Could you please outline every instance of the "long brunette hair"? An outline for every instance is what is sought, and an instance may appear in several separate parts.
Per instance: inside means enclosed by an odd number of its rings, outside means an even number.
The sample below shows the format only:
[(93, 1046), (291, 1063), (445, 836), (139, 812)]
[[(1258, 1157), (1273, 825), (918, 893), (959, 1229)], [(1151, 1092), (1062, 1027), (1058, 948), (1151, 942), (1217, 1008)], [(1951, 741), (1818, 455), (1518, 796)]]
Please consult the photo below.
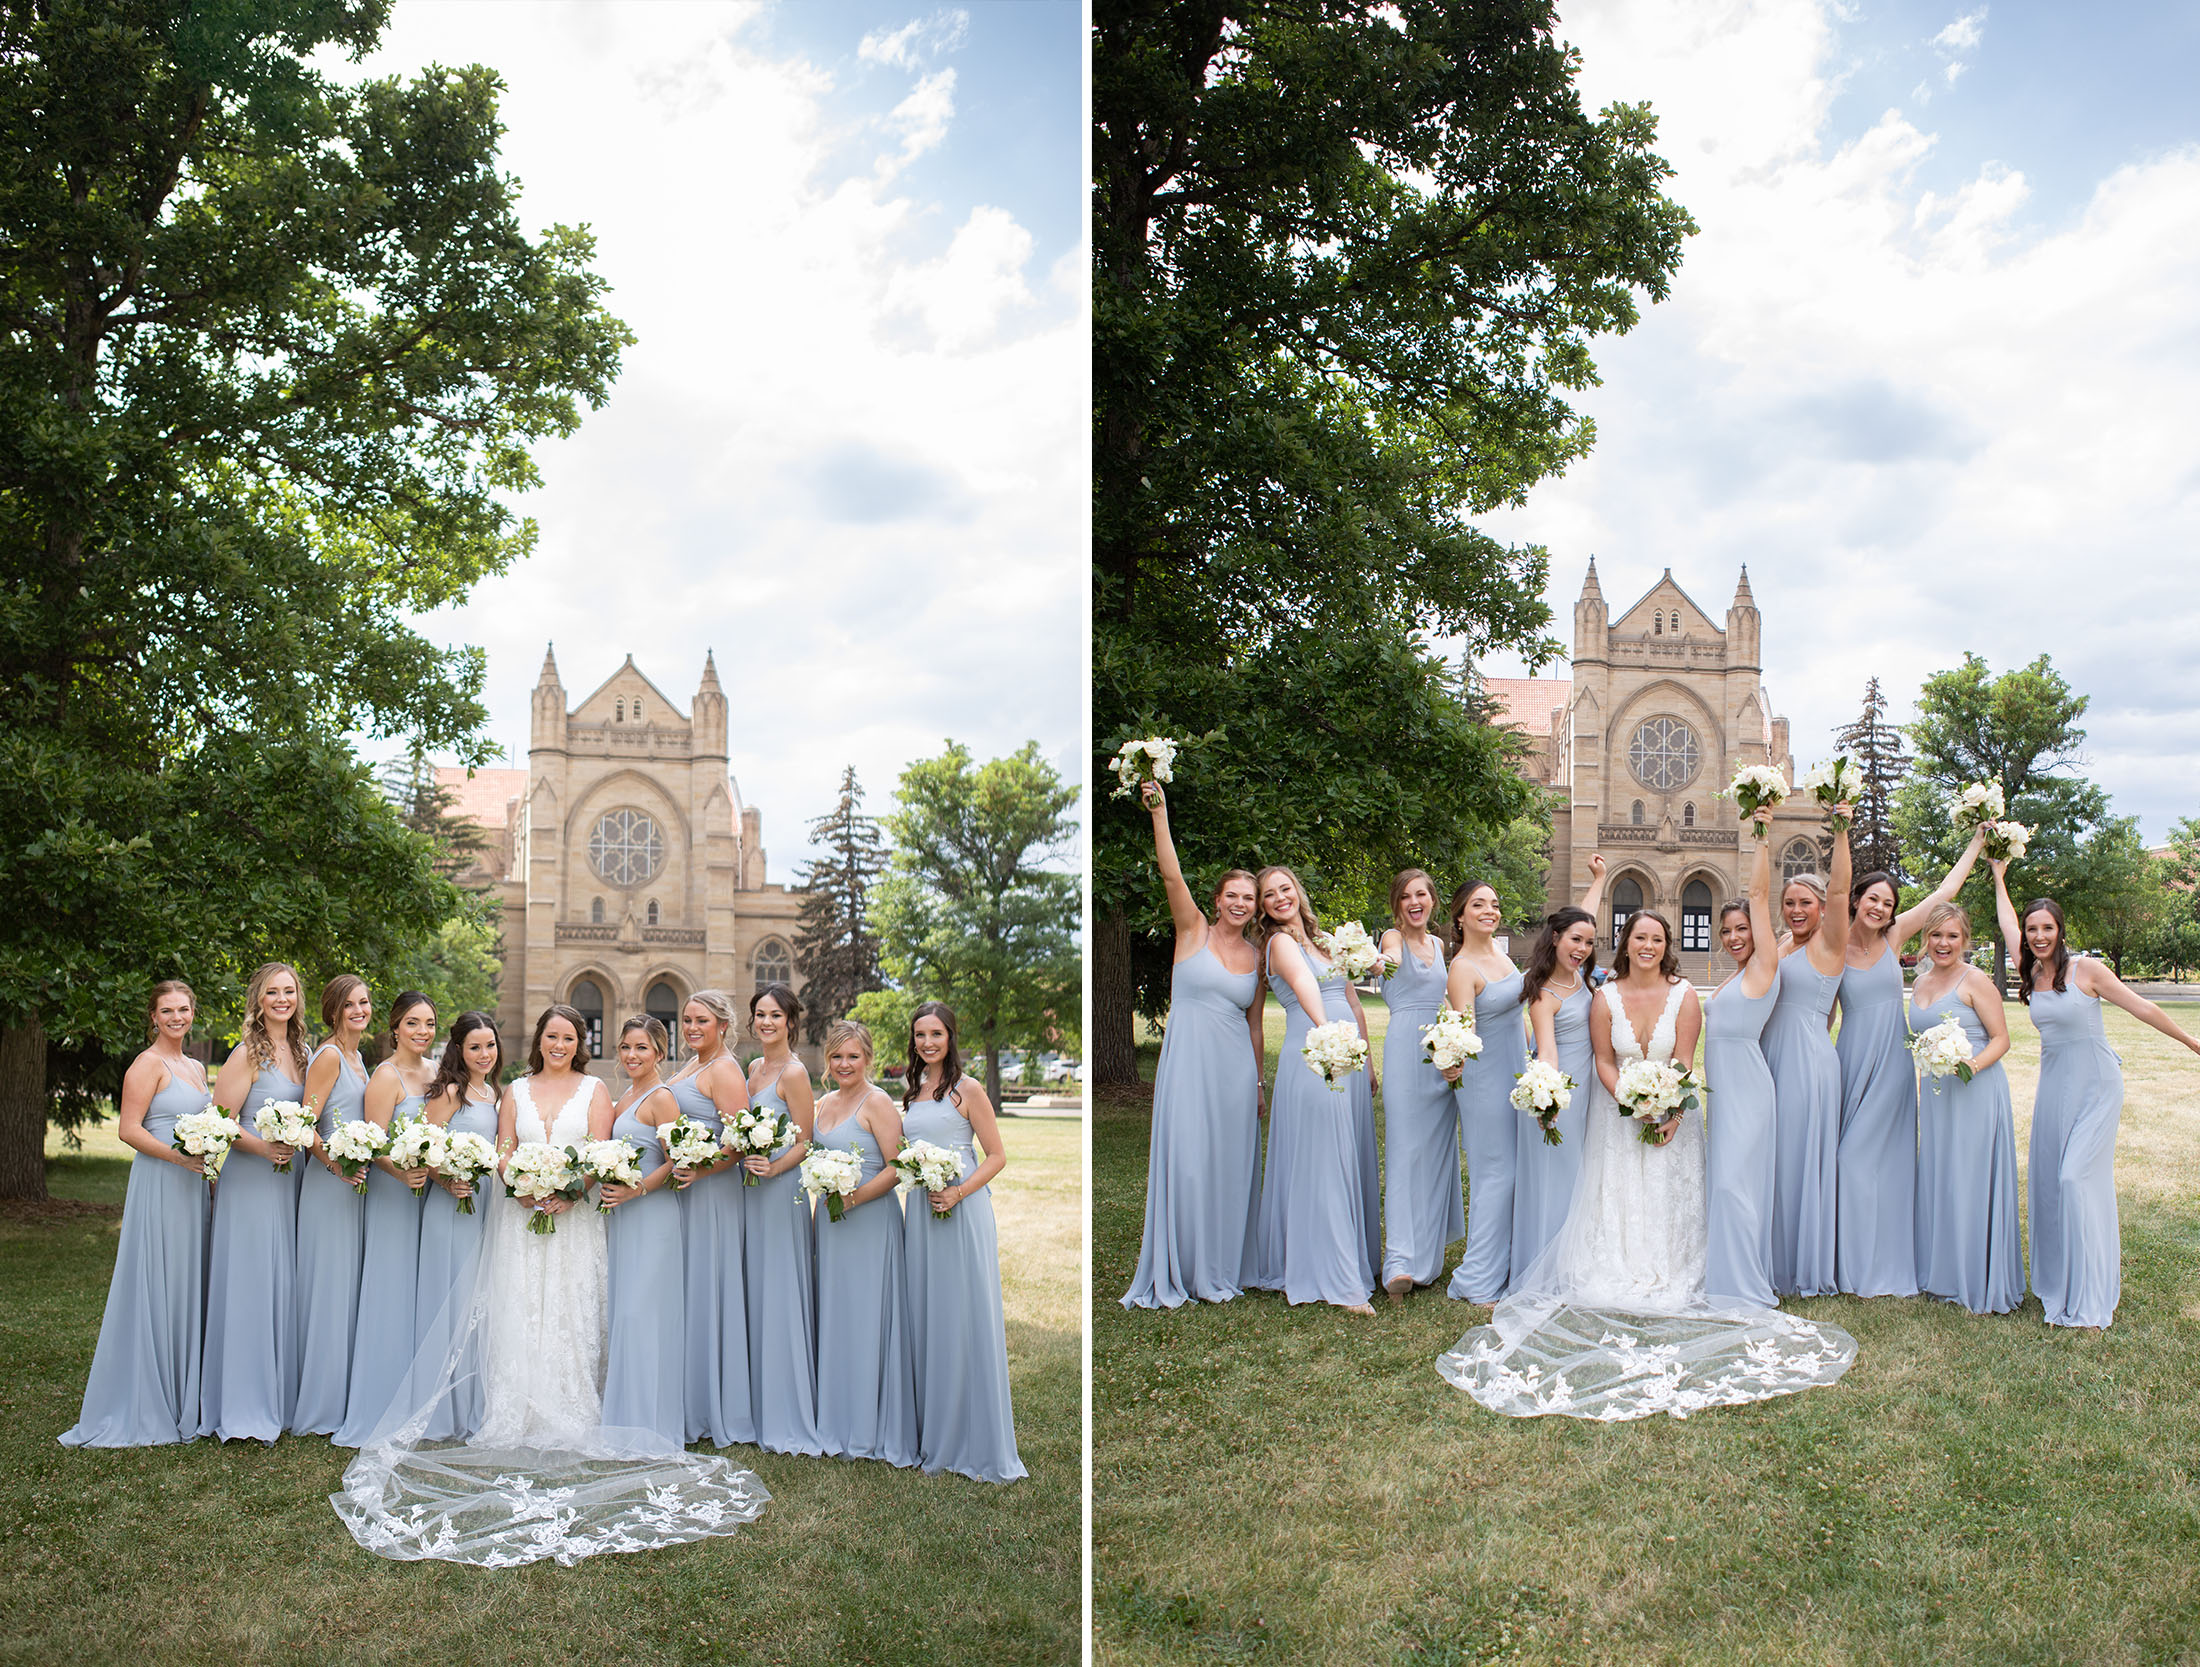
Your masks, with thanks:
[(540, 1074), (546, 1067), (541, 1048), (542, 1037), (551, 1018), (563, 1018), (573, 1027), (576, 1037), (576, 1050), (569, 1067), (576, 1072), (584, 1072), (591, 1059), (588, 1047), (588, 1029), (586, 1021), (577, 1009), (565, 1003), (552, 1003), (543, 1010), (535, 1026), (528, 1056), (530, 1074)]
[(1451, 947), (1456, 951), (1463, 941), (1462, 917), (1465, 906), (1475, 892), (1482, 889), (1489, 889), (1502, 901), (1502, 895), (1492, 881), (1478, 877), (1471, 878), (1454, 892), (1446, 917)]
[(919, 1005), (911, 1015), (908, 1043), (903, 1110), (907, 1111), (920, 1091), (926, 1066), (916, 1050), (915, 1025), (920, 1020), (929, 1016), (938, 1019), (947, 1030), (947, 1046), (940, 1062), (940, 1081), (942, 1095), (953, 1102), (959, 1100), (958, 1087), (964, 1073), (959, 1048), (957, 1019), (952, 1009), (940, 1001), (928, 1001)]
[(1638, 922), (1646, 919), (1657, 923), (1665, 935), (1665, 945), (1659, 971), (1662, 979), (1669, 983), (1679, 975), (1677, 948), (1670, 922), (1657, 910), (1641, 907), (1630, 916), (1615, 957), (1613, 976), (1615, 980), (1626, 980), (1634, 964), (1629, 948)]
[(447, 1089), (453, 1090), (454, 1105), (464, 1105), (473, 1074), (464, 1057), (465, 1044), (475, 1032), (486, 1028), (496, 1037), (498, 1048), (496, 1061), (487, 1076), (491, 1088), (497, 1085), (505, 1063), (501, 1039), (491, 1016), (478, 1010), (470, 1010), (459, 1015), (451, 1026), (435, 1077), (424, 1099), (430, 1102)]
[(1592, 927), (1591, 952), (1579, 970), (1584, 980), (1596, 965), (1595, 916), (1577, 906), (1565, 906), (1549, 915), (1531, 947), (1523, 977), (1521, 1004), (1528, 1007), (1538, 998), (1559, 967), (1558, 943), (1573, 926), (1586, 922)]
[(2023, 927), (2034, 913), (2046, 911), (2055, 922), (2057, 931), (2055, 949), (2050, 961), (2053, 974), (2051, 988), (2056, 992), (2066, 991), (2070, 956), (2067, 945), (2065, 914), (2060, 905), (2050, 898), (2040, 897), (2027, 904), (2021, 914), (2018, 951), (2019, 999), (2028, 1006), (2033, 992), (2033, 969), (2040, 959), (2034, 953)]

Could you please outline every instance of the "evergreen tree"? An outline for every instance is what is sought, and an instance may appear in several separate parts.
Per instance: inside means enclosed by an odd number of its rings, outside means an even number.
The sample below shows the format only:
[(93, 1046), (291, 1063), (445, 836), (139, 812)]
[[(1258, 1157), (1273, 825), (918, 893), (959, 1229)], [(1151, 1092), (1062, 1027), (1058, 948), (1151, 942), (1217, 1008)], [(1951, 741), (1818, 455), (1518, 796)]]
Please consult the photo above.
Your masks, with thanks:
[(478, 823), (456, 812), (456, 792), (438, 779), (435, 767), (424, 754), (416, 751), (386, 763), (381, 776), (382, 789), (405, 826), (434, 841), (438, 854), (434, 862), (439, 873), (453, 881), (470, 869), (487, 847), (488, 837)]
[(1837, 733), (1836, 746), (1858, 764), (1865, 784), (1855, 803), (1856, 816), (1850, 834), (1853, 863), (1857, 874), (1883, 869), (1905, 882), (1910, 878), (1903, 869), (1900, 842), (1894, 824), (1895, 795), (1915, 762), (1904, 748), (1901, 728), (1886, 723), (1886, 703), (1876, 676), (1869, 681), (1860, 717)]
[[(811, 843), (825, 847), (831, 855), (797, 865), (804, 895), (794, 956), (804, 984), (808, 1041), (820, 1043), (832, 1023), (852, 1011), (861, 995), (883, 988), (879, 943), (867, 920), (871, 893), (888, 867), (887, 845), (877, 820), (862, 814), (863, 793), (852, 764), (844, 770), (838, 805), (808, 829)], [(890, 1045), (891, 1038), (880, 1037), (881, 1048)]]

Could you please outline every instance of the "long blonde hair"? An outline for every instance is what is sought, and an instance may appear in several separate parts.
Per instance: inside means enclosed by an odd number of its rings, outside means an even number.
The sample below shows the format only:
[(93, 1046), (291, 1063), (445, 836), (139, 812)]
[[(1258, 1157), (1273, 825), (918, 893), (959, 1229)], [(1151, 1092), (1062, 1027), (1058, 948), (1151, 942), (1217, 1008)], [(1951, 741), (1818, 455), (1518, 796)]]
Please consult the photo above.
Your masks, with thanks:
[(260, 966), (247, 987), (241, 1043), (257, 1073), (277, 1065), (274, 1045), (266, 1026), (262, 1005), (266, 988), (277, 976), (288, 973), (298, 994), (298, 1004), (287, 1024), (285, 1041), (294, 1068), (289, 1075), (302, 1081), (308, 1069), (308, 1052), (304, 1036), (302, 979), (289, 963), (271, 962)]

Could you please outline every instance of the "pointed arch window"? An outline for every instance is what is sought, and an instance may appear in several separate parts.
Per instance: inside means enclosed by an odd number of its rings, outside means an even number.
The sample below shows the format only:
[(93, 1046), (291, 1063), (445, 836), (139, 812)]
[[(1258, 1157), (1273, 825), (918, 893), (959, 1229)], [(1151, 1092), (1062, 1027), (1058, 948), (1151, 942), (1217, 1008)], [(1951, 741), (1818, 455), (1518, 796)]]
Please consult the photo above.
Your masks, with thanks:
[(1684, 806), (1682, 826), (1692, 828), (1696, 825), (1696, 808), (1693, 802), (1686, 802)]
[(659, 903), (653, 899), (646, 904), (646, 924), (653, 926), (659, 924)]
[(777, 938), (769, 938), (758, 946), (753, 965), (754, 985), (759, 988), (774, 983), (791, 985), (794, 971), (792, 954), (785, 942)]
[(1632, 804), (1630, 816), (1630, 825), (1641, 826), (1645, 824), (1645, 806), (1643, 801), (1635, 800)]
[(592, 924), (603, 924), (605, 917), (604, 902), (601, 897), (597, 897), (592, 900), (590, 908), (590, 920)]
[(1654, 635), (1663, 635), (1663, 611), (1653, 611), (1653, 629)]
[(1781, 865), (1783, 884), (1801, 874), (1811, 874), (1819, 871), (1819, 852), (1815, 843), (1807, 838), (1797, 838), (1783, 850)]
[(615, 702), (615, 721), (623, 723), (625, 716), (625, 701), (621, 699)]

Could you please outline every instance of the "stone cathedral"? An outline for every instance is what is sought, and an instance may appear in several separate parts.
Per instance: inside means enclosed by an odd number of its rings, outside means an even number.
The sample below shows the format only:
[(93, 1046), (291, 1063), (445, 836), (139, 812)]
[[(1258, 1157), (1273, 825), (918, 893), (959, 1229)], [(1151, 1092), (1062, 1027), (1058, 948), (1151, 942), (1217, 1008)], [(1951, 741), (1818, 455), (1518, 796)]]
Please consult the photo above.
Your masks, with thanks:
[(609, 679), (570, 709), (553, 654), (547, 652), (533, 695), (529, 756), (526, 770), (439, 770), (461, 814), (481, 826), (489, 842), (469, 883), (487, 885), (502, 905), (502, 961), (497, 1018), (509, 1059), (523, 1052), (537, 1014), (554, 1000), (569, 1003), (585, 1016), (598, 1075), (617, 1068), (604, 1054), (625, 1017), (647, 1012), (665, 1023), (678, 1049), (678, 1011), (695, 989), (721, 988), (743, 1013), (758, 984), (793, 981), (793, 951), (801, 898), (783, 886), (767, 884), (760, 811), (743, 803), (729, 768), (727, 699), (709, 655), (687, 713), (639, 670), (630, 654)]
[[(1548, 908), (1576, 900), (1589, 883), (1588, 856), (1601, 850), (1609, 867), (1601, 924), (1606, 961), (1628, 916), (1646, 906), (1664, 915), (1679, 936), (1683, 973), (1696, 981), (1723, 978), (1733, 966), (1714, 944), (1717, 905), (1742, 894), (1756, 844), (1731, 801), (1719, 796), (1740, 764), (1771, 763), (1794, 780), (1787, 719), (1773, 715), (1763, 682), (1761, 622), (1744, 567), (1722, 627), (1679, 586), (1670, 571), (1616, 617), (1607, 606), (1593, 559), (1575, 607), (1570, 679), (1488, 679), (1487, 689), (1534, 745), (1524, 767), (1531, 778), (1565, 796), (1554, 817)], [(1792, 798), (1772, 819), (1775, 877), (1820, 869), (1821, 807)]]

